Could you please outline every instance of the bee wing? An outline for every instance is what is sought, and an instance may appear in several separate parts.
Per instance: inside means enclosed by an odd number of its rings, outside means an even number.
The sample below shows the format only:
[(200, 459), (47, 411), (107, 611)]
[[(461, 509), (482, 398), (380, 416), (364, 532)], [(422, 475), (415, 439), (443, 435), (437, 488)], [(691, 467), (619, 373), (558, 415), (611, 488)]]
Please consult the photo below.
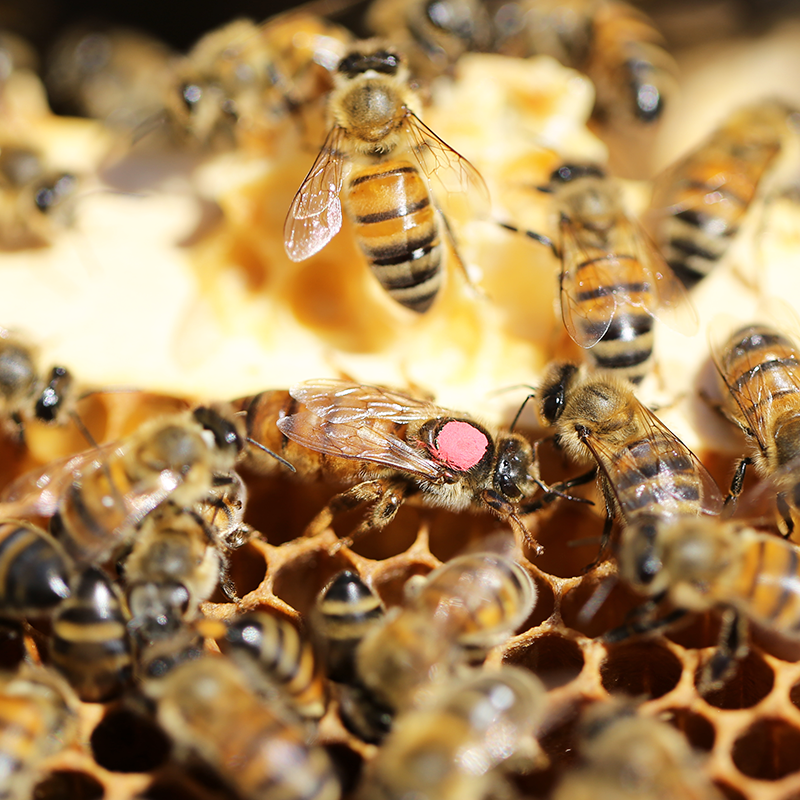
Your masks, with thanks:
[[(699, 504), (704, 514), (719, 515), (722, 511), (724, 503), (723, 495), (713, 478), (694, 453), (679, 440), (649, 409), (639, 403), (636, 411), (642, 430), (647, 432), (640, 440), (647, 443), (649, 450), (655, 457), (656, 463), (648, 458), (646, 472), (642, 470), (643, 463), (627, 447), (621, 453), (590, 434), (586, 442), (606, 476), (624, 513), (641, 510), (641, 499), (640, 495), (621, 497), (617, 490), (620, 476), (632, 476), (626, 482), (631, 482), (636, 477), (641, 486), (647, 486), (652, 495), (650, 503), (658, 507), (659, 515), (667, 517), (674, 513), (679, 513), (687, 499), (687, 484), (685, 480), (675, 480), (676, 474), (694, 472), (697, 480), (696, 488), (700, 491)], [(658, 481), (652, 479), (658, 473)]]
[(36, 516), (49, 517), (55, 514), (64, 492), (84, 470), (91, 469), (103, 462), (110, 452), (119, 447), (119, 443), (110, 443), (72, 456), (60, 459), (24, 474), (7, 485), (0, 494), (0, 515), (10, 517), (20, 517)]
[(434, 193), (440, 199), (447, 199), (459, 217), (464, 205), (468, 216), (483, 218), (488, 217), (491, 203), (488, 188), (482, 176), (470, 162), (442, 140), (411, 111), (407, 110), (403, 125), (404, 132), (411, 142), (414, 155), (422, 170), (432, 185)]
[(581, 266), (595, 261), (595, 272), (603, 286), (611, 287), (619, 283), (619, 275), (615, 276), (611, 269), (603, 270), (602, 263), (619, 263), (613, 254), (597, 248), (584, 246), (575, 226), (569, 218), (562, 215), (560, 222), (560, 253), (561, 257), (560, 296), (563, 322), (570, 337), (578, 344), (587, 349), (597, 344), (606, 334), (616, 312), (617, 302), (616, 292), (597, 293), (592, 302), (592, 318), (587, 316), (588, 309), (582, 295), (586, 291), (591, 291), (593, 287), (586, 284), (581, 274)]
[(344, 131), (336, 125), (330, 132), (314, 164), (295, 195), (288, 212), (284, 225), (284, 242), (286, 253), (293, 262), (303, 261), (321, 250), (342, 227), (342, 209), (339, 195), (343, 184), (343, 168), (345, 157), (341, 149)]
[(314, 451), (345, 458), (372, 462), (439, 481), (449, 474), (444, 466), (426, 456), (424, 450), (415, 448), (393, 433), (390, 426), (382, 426), (375, 423), (403, 423), (426, 420), (445, 415), (445, 411), (430, 403), (379, 387), (367, 386), (336, 380), (319, 380), (304, 383), (290, 389), (291, 395), (306, 407), (296, 413), (278, 420), (278, 428), (289, 438)]

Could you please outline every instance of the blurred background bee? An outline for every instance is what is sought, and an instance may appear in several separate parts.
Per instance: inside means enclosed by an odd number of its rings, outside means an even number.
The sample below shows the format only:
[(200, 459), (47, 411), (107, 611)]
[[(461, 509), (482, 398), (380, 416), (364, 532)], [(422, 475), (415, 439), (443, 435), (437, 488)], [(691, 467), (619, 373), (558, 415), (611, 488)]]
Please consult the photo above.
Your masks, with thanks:
[(465, 198), (479, 213), (488, 201), (488, 190), (474, 167), (421, 122), (417, 114), (418, 102), (410, 88), (408, 69), (401, 54), (381, 41), (367, 41), (355, 46), (337, 65), (334, 88), (329, 97), (330, 132), (318, 157), (291, 203), (284, 229), (284, 244), (290, 260), (303, 261), (321, 250), (342, 228), (342, 200), (357, 242), (376, 278), (395, 301), (418, 314), (429, 310), (443, 283), (444, 230), (427, 181), (434, 181), (443, 191), (442, 199), (450, 193)]

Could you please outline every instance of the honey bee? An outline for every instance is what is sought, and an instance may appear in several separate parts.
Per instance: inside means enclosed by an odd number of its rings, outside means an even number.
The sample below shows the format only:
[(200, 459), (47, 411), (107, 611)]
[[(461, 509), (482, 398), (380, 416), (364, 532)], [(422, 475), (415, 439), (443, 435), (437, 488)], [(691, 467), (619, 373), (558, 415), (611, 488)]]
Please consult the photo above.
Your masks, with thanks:
[(356, 240), (377, 279), (394, 300), (419, 314), (430, 308), (441, 286), (443, 249), (441, 226), (426, 179), (435, 180), (451, 193), (460, 193), (478, 207), (489, 198), (485, 185), (475, 168), (422, 123), (415, 110), (417, 103), (410, 88), (406, 64), (398, 53), (380, 42), (362, 42), (339, 62), (329, 103), (331, 129), (319, 155), (292, 202), (284, 226), (284, 246), (291, 261), (303, 261), (321, 250), (341, 228), (343, 187), (345, 210), (353, 224)]
[(643, 12), (620, 0), (520, 0), (518, 2), (503, 4), (495, 16), (500, 52), (519, 56), (548, 55), (587, 75), (594, 84), (596, 95), (594, 117), (604, 123), (621, 121), (641, 125), (650, 125), (659, 120), (675, 86), (676, 64), (662, 46), (663, 38)]
[(702, 760), (691, 748), (682, 734), (668, 723), (653, 717), (637, 714), (632, 704), (610, 701), (593, 705), (583, 717), (579, 726), (578, 745), (583, 761), (563, 775), (554, 792), (552, 800), (659, 800), (670, 797), (681, 797), (690, 800), (722, 800), (722, 796), (705, 773)]
[(669, 168), (656, 179), (651, 205), (655, 239), (670, 266), (685, 286), (691, 288), (704, 278), (723, 257), (731, 244), (764, 176), (781, 151), (790, 132), (792, 109), (781, 101), (765, 100), (737, 110), (698, 147)]
[[(653, 359), (655, 317), (689, 336), (697, 330), (697, 318), (682, 286), (639, 224), (624, 209), (619, 187), (599, 166), (588, 164), (564, 164), (553, 172), (546, 190), (553, 193), (555, 206), (560, 214), (558, 244), (552, 246), (561, 263), (560, 292), (562, 316), (567, 332), (576, 343), (587, 350), (588, 359), (597, 367), (614, 370), (635, 384), (641, 382), (648, 373)], [(545, 237), (529, 234), (538, 240), (549, 243)], [(510, 230), (520, 230), (506, 224)]]
[[(635, 527), (623, 531), (618, 555), (620, 575), (636, 590), (652, 598), (635, 621), (606, 633), (604, 641), (616, 642), (635, 635), (666, 628), (688, 613), (701, 613), (715, 609), (722, 611), (722, 627), (716, 652), (703, 669), (699, 686), (701, 693), (715, 689), (731, 677), (737, 662), (748, 653), (747, 621), (793, 642), (800, 638), (800, 552), (796, 546), (779, 537), (753, 529), (732, 521), (698, 517), (672, 520), (658, 525), (655, 537)], [(655, 616), (654, 611), (666, 599), (675, 608), (662, 617)]]
[(381, 624), (370, 628), (356, 648), (357, 691), (349, 694), (342, 706), (345, 722), (359, 735), (369, 741), (379, 740), (389, 727), (395, 714), (413, 704), (415, 695), (422, 687), (456, 673), (467, 664), (480, 663), (493, 646), (505, 641), (528, 617), (536, 601), (535, 585), (527, 571), (510, 559), (496, 553), (484, 552), (456, 557), (432, 572), (409, 591), (403, 606), (389, 611)]
[(329, 679), (341, 683), (352, 684), (356, 682), (355, 667), (355, 653), (357, 646), (369, 630), (380, 624), (385, 615), (385, 610), (380, 599), (356, 572), (345, 570), (336, 575), (318, 596), (313, 613), (312, 628), (318, 636)]
[[(541, 481), (534, 448), (521, 434), (490, 430), (464, 414), (459, 414), (396, 391), (344, 381), (323, 379), (301, 383), (287, 392), (268, 392), (235, 401), (233, 405), (245, 413), (248, 436), (289, 459), (303, 478), (327, 478), (353, 487), (335, 496), (306, 530), (310, 536), (327, 528), (336, 513), (366, 503), (372, 503), (371, 512), (350, 538), (388, 525), (405, 499), (417, 495), (424, 504), (456, 510), (487, 509), (512, 527), (537, 553), (542, 551), (517, 515), (538, 509), (542, 503), (562, 494), (567, 484), (548, 486)], [(260, 471), (272, 471), (274, 463), (265, 464), (253, 450), (248, 451), (252, 465)], [(545, 492), (543, 499), (529, 500), (538, 487)]]
[(235, 660), (248, 673), (267, 678), (267, 693), (276, 686), (284, 691), (291, 701), (291, 705), (304, 719), (319, 720), (325, 712), (327, 703), (327, 685), (324, 679), (323, 665), (315, 652), (310, 640), (303, 636), (293, 624), (282, 618), (263, 612), (251, 611), (242, 614), (228, 622), (226, 634), (219, 643), (222, 650)]
[(438, 687), (420, 708), (410, 710), (398, 716), (395, 725), (368, 768), (358, 797), (385, 800), (413, 797), (425, 800), (436, 798), (462, 798), (469, 800), (509, 795), (510, 787), (505, 785), (504, 775), (512, 771), (527, 771), (541, 759), (541, 751), (533, 735), (543, 718), (546, 707), (546, 692), (539, 679), (530, 672), (519, 668), (504, 666), (492, 673), (475, 672), (467, 677)]
[[(244, 513), (246, 508), (248, 493), (246, 485), (235, 470), (225, 474), (216, 473), (213, 477), (211, 491), (194, 505), (194, 510), (212, 531), (214, 539), (226, 550), (237, 549), (247, 543), (255, 534), (254, 529), (244, 521)], [(286, 467), (293, 468), (287, 462)]]
[(374, 0), (369, 7), (366, 19), (367, 25), (375, 35), (391, 40), (408, 58), (411, 72), (415, 78), (430, 80), (442, 74), (451, 72), (460, 56), (467, 52), (491, 50), (493, 38), (492, 20), (485, 5), (478, 0)]
[(0, 676), (0, 764), (2, 768), (2, 797), (6, 800), (27, 800), (34, 796), (34, 787), (41, 777), (41, 766), (46, 759), (72, 743), (78, 734), (77, 700), (70, 689), (59, 676), (44, 668), (27, 666), (18, 673)]
[(71, 595), (63, 601), (53, 614), (50, 644), (50, 660), (54, 667), (63, 674), (83, 702), (105, 702), (119, 695), (130, 681), (133, 673), (132, 643), (128, 634), (126, 614), (117, 588), (99, 568), (89, 566), (76, 573), (71, 582)]
[(555, 427), (557, 440), (570, 457), (580, 462), (595, 462), (599, 468), (598, 479), (605, 498), (607, 516), (603, 534), (602, 553), (608, 541), (614, 517), (618, 515), (624, 527), (636, 525), (653, 533), (655, 526), (671, 519), (701, 515), (719, 515), (723, 508), (723, 497), (713, 479), (694, 454), (648, 409), (638, 401), (631, 386), (611, 371), (590, 372), (573, 364), (557, 362), (549, 367), (537, 393), (538, 411), (543, 424)]
[(72, 571), (72, 563), (60, 545), (42, 529), (28, 522), (14, 521), (5, 521), (0, 523), (0, 614), (17, 617), (47, 615), (71, 594), (69, 584)]
[(0, 414), (5, 420), (5, 428), (19, 442), (24, 441), (24, 422), (33, 419), (47, 423), (56, 423), (63, 420), (71, 410), (74, 398), (73, 377), (67, 369), (61, 366), (53, 366), (48, 373), (40, 368), (36, 349), (22, 336), (0, 328)]
[(782, 533), (791, 535), (800, 516), (800, 469), (800, 368), (798, 348), (788, 337), (774, 328), (763, 324), (754, 324), (739, 329), (715, 352), (714, 357), (719, 373), (723, 397), (721, 408), (724, 414), (741, 428), (753, 446), (751, 455), (740, 460), (731, 485), (730, 499), (735, 501), (742, 489), (746, 467), (752, 463), (760, 477), (771, 479), (770, 489), (775, 489)]
[(240, 669), (229, 659), (207, 655), (178, 664), (164, 675), (145, 684), (145, 690), (156, 702), (156, 716), (161, 727), (172, 739), (180, 758), (200, 757), (244, 800), (260, 800), (266, 797), (280, 797), (289, 800), (339, 800), (341, 789), (330, 760), (322, 747), (306, 743), (305, 731), (295, 723), (282, 718), (274, 704), (269, 704), (252, 690)]
[(346, 30), (325, 19), (304, 11), (297, 10), (277, 15), (259, 25), (248, 19), (239, 19), (207, 34), (197, 42), (185, 59), (176, 66), (173, 86), (168, 103), (169, 112), (174, 122), (194, 140), (204, 145), (229, 147), (249, 137), (264, 137), (275, 131), (286, 118), (321, 101), (332, 87), (332, 71), (353, 38)]
[(245, 445), (234, 422), (207, 407), (200, 407), (192, 411), (149, 421), (132, 435), (119, 442), (91, 449), (68, 460), (22, 477), (5, 489), (0, 506), (3, 512), (24, 516), (36, 515), (50, 517), (50, 531), (71, 557), (80, 563), (98, 563), (107, 559), (132, 538), (136, 527), (149, 512), (168, 499), (179, 505), (189, 506), (210, 491), (215, 473), (228, 473)]

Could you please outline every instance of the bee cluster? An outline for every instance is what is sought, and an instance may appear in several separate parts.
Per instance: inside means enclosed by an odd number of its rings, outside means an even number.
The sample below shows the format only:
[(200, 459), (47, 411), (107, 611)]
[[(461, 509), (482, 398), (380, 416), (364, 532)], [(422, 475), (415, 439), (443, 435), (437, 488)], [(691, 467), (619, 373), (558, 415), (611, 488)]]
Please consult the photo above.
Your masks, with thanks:
[[(372, 0), (356, 32), (308, 7), (255, 23), (241, 18), (207, 34), (185, 56), (134, 30), (77, 28), (63, 34), (40, 63), (31, 47), (10, 32), (0, 37), (6, 70), (0, 77), (0, 265), (9, 289), (0, 307), (0, 408), (3, 419), (0, 508), (0, 797), (212, 800), (418, 798), (724, 797), (787, 800), (800, 796), (800, 552), (797, 548), (800, 368), (791, 315), (770, 294), (793, 306), (800, 155), (797, 98), (759, 76), (698, 135), (686, 125), (680, 92), (692, 93), (691, 59), (671, 50), (644, 12), (617, 0), (434, 0)], [(795, 47), (800, 32), (785, 22), (781, 32), (742, 45), (740, 53)]]

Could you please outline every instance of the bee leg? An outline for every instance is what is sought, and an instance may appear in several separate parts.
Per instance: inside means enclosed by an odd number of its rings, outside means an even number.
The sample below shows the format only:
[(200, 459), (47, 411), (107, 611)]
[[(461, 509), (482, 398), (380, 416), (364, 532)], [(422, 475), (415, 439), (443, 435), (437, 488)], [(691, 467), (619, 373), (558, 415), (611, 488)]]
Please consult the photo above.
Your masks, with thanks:
[(722, 686), (731, 678), (739, 661), (746, 656), (749, 649), (747, 638), (747, 619), (734, 609), (730, 608), (724, 612), (718, 645), (712, 657), (704, 667), (701, 676), (698, 686), (698, 690), (701, 696)]
[(558, 498), (564, 499), (585, 504), (594, 505), (593, 501), (588, 499), (569, 494), (568, 489), (593, 481), (596, 477), (598, 469), (594, 468), (588, 472), (568, 480), (549, 485), (537, 478), (535, 481), (545, 494), (523, 507), (523, 513), (533, 513), (542, 509)]
[(730, 517), (735, 511), (736, 504), (742, 491), (746, 468), (753, 463), (751, 458), (747, 457), (743, 457), (739, 462), (733, 475), (728, 495), (724, 501), (723, 512), (724, 517)]
[[(641, 619), (634, 619), (605, 633), (599, 640), (606, 644), (614, 644), (635, 636), (641, 635), (668, 628), (681, 619), (689, 612), (685, 609), (675, 609), (661, 618)], [(642, 607), (637, 616), (648, 615), (651, 609), (655, 604), (651, 601)]]
[(235, 585), (230, 575), (229, 568), (230, 566), (228, 558), (221, 554), (219, 584), (221, 590), (228, 600), (237, 604), (240, 600)]
[(791, 539), (795, 527), (790, 505), (784, 492), (779, 492), (776, 498), (776, 503), (778, 511), (780, 515), (779, 530), (784, 539)]
[(596, 567), (603, 559), (609, 545), (614, 519), (613, 512), (606, 504), (606, 514), (604, 522), (603, 530), (601, 534), (599, 550), (595, 559), (581, 570), (581, 574), (586, 574)]

